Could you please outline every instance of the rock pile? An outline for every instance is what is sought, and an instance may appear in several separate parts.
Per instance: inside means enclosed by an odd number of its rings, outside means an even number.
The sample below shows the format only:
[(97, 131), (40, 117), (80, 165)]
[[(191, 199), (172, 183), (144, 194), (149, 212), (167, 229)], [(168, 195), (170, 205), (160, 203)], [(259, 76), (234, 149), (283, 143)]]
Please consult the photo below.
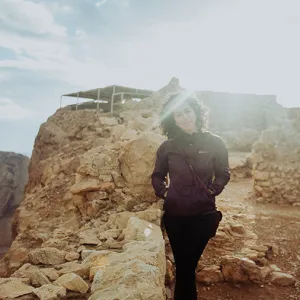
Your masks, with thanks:
[(271, 202), (281, 204), (292, 204), (296, 206), (300, 206), (300, 116), (296, 114), (292, 119), (288, 119), (283, 121), (280, 127), (273, 127), (263, 132), (258, 142), (254, 145), (252, 154), (254, 185), (254, 191), (258, 202)]
[[(54, 295), (70, 295), (70, 292), (90, 294), (91, 299), (106, 299), (117, 298), (130, 299), (139, 298), (141, 293), (147, 295), (147, 299), (163, 299), (165, 291), (164, 284), (166, 264), (163, 238), (159, 227), (161, 216), (161, 204), (155, 196), (150, 183), (150, 176), (153, 170), (156, 151), (163, 140), (158, 127), (158, 115), (146, 108), (154, 102), (161, 103), (168, 93), (178, 89), (176, 79), (168, 85), (136, 107), (134, 111), (125, 109), (115, 116), (89, 110), (71, 111), (67, 109), (60, 109), (41, 126), (35, 145), (29, 168), (29, 179), (25, 198), (14, 217), (13, 223), (17, 236), (6, 256), (0, 262), (0, 277), (12, 276), (10, 280), (1, 281), (0, 291), (13, 298), (14, 274), (22, 274), (21, 289), (26, 294), (34, 293), (43, 300)], [(23, 275), (23, 268), (30, 269), (30, 274)], [(31, 275), (32, 265), (36, 273)], [(95, 261), (90, 261), (95, 255)]]

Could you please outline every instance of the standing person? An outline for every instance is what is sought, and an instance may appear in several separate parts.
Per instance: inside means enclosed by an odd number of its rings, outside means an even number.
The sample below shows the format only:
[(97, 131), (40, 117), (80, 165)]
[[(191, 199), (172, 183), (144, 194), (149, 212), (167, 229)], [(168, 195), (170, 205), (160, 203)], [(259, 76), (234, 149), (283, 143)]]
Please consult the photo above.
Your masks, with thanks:
[[(221, 212), (216, 209), (215, 196), (220, 194), (230, 179), (227, 149), (222, 139), (205, 130), (206, 122), (206, 111), (197, 98), (185, 92), (181, 92), (170, 97), (163, 107), (160, 117), (161, 126), (164, 134), (168, 139), (161, 144), (157, 151), (155, 167), (152, 176), (152, 184), (156, 195), (164, 200), (164, 215), (163, 220), (173, 253), (176, 267), (176, 280), (174, 296), (174, 300), (197, 300), (197, 294), (195, 276), (195, 270), (199, 260), (208, 242), (215, 234), (222, 216)], [(166, 178), (168, 173), (170, 182), (167, 187)]]

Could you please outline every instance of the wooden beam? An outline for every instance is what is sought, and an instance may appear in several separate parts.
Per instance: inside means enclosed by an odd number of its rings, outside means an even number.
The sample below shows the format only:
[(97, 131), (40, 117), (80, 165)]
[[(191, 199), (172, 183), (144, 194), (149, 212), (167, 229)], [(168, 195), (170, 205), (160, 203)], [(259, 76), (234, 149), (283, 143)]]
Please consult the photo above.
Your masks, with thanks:
[(113, 114), (113, 107), (114, 103), (115, 89), (116, 86), (114, 84), (113, 88), (113, 92), (111, 98), (111, 114)]

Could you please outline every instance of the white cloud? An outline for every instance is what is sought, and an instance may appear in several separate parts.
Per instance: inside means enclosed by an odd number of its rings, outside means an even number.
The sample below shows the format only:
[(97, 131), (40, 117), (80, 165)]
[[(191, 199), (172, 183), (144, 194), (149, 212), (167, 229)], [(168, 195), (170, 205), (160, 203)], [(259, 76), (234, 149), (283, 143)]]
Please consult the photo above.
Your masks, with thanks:
[(28, 32), (38, 34), (48, 34), (58, 36), (66, 36), (66, 29), (62, 26), (57, 24), (54, 19), (50, 11), (47, 7), (42, 4), (38, 2), (34, 2), (26, 0), (2, 0), (0, 6), (0, 20), (3, 24), (11, 29), (24, 32)]
[(103, 0), (99, 1), (95, 4), (97, 6), (95, 7), (100, 7), (105, 4), (108, 0)]
[(7, 81), (11, 78), (11, 73), (6, 71), (3, 71), (3, 69), (0, 73), (0, 83)]
[[(8, 60), (0, 61), (0, 66), (49, 72), (55, 77), (86, 89), (109, 84), (121, 84), (154, 89), (158, 88), (173, 76), (178, 76), (183, 86), (195, 89), (236, 92), (263, 93), (277, 93), (284, 103), (293, 103), (291, 99), (299, 94), (297, 78), (299, 78), (300, 62), (300, 42), (295, 38), (300, 30), (300, 4), (295, 0), (287, 0), (287, 2), (266, 0), (262, 1), (231, 0), (209, 5), (201, 12), (201, 17), (187, 22), (160, 22), (151, 27), (141, 26), (121, 37), (85, 32), (82, 28), (78, 28), (73, 39), (55, 32), (59, 28), (61, 33), (66, 31), (61, 25), (57, 24), (49, 9), (39, 3), (29, 2), (50, 14), (45, 28), (53, 34), (47, 39), (24, 36), (3, 30), (0, 34), (2, 38), (0, 44), (19, 53), (18, 60)], [(95, 2), (100, 8), (107, 0)], [(32, 23), (38, 25), (41, 19), (37, 18)], [(12, 0), (24, 3), (30, 1)], [(16, 24), (23, 24), (24, 18)], [(117, 3), (130, 3), (126, 0)], [(28, 55), (22, 56), (25, 51)], [(78, 52), (74, 56), (74, 50)]]
[(0, 98), (0, 120), (11, 120), (11, 121), (15, 120), (19, 120), (23, 119), (30, 118), (36, 115), (34, 112), (28, 109), (24, 108), (8, 98)]

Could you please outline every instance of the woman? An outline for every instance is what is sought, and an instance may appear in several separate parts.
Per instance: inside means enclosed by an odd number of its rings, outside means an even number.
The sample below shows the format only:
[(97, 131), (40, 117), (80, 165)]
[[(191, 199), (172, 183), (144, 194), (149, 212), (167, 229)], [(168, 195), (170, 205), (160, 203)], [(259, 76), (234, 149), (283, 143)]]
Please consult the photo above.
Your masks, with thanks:
[[(208, 132), (204, 131), (206, 123), (206, 112), (195, 96), (191, 96), (184, 91), (170, 97), (163, 108), (160, 117), (161, 125), (163, 132), (168, 138), (158, 149), (154, 171), (152, 175), (152, 184), (156, 195), (165, 200), (164, 205), (165, 214), (163, 220), (173, 253), (176, 267), (176, 282), (174, 296), (174, 300), (197, 300), (197, 295), (195, 276), (195, 270), (199, 260), (208, 242), (215, 234), (222, 215), (216, 208), (215, 197), (220, 194), (230, 179), (227, 148), (221, 138)], [(166, 177), (169, 173), (170, 182), (167, 186)]]

